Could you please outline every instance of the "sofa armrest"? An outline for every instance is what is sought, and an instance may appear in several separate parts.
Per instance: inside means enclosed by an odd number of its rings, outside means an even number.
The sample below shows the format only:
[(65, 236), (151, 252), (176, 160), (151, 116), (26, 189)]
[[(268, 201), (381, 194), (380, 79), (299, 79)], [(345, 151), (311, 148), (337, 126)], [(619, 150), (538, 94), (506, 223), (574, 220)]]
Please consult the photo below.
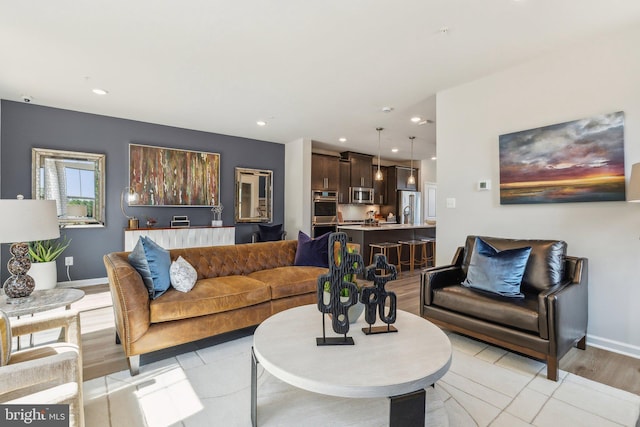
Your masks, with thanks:
[(588, 320), (588, 259), (566, 256), (567, 262), (568, 281), (564, 284), (549, 290), (546, 296), (546, 301), (550, 348), (550, 353), (561, 358), (573, 345), (577, 341), (586, 336)]
[(131, 356), (131, 343), (136, 341), (146, 333), (150, 325), (150, 303), (148, 291), (140, 275), (128, 261), (125, 253), (111, 253), (104, 256), (103, 260), (106, 267), (113, 304), (117, 332), (127, 356)]
[(435, 289), (447, 286), (461, 283), (464, 278), (464, 273), (461, 267), (454, 265), (449, 265), (445, 266), (435, 267), (423, 270), (421, 274), (421, 295), (420, 302), (421, 310), (424, 305), (431, 305), (432, 301), (432, 291)]

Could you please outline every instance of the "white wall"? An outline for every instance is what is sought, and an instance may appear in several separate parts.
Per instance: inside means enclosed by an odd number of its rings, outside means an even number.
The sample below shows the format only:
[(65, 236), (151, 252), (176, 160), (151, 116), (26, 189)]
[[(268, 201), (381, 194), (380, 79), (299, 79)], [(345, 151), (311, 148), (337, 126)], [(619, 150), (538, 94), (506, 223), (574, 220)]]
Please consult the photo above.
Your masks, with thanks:
[(311, 140), (302, 138), (285, 144), (285, 216), (284, 227), (287, 232), (287, 239), (297, 239), (299, 229), (311, 236)]
[[(612, 202), (501, 206), (499, 202), (499, 174), (498, 135), (619, 111), (625, 111), (625, 167), (628, 180), (632, 164), (640, 160), (640, 26), (556, 53), (519, 66), (437, 94), (438, 188), (437, 204), (438, 214), (437, 251), (438, 265), (450, 262), (457, 246), (463, 245), (466, 234), (475, 234), (519, 238), (545, 238), (562, 239), (568, 242), (568, 254), (587, 257), (589, 261), (589, 311), (588, 344), (640, 357), (640, 205), (624, 202)], [(475, 191), (477, 180), (492, 179), (492, 191)], [(445, 208), (446, 198), (456, 198), (456, 209)]]

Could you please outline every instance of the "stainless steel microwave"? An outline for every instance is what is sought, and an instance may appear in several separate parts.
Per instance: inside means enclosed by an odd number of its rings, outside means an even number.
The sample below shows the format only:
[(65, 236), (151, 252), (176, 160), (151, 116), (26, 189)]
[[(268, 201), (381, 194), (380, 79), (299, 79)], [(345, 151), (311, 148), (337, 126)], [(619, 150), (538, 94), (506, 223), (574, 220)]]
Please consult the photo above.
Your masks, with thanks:
[(357, 204), (374, 204), (374, 188), (354, 187), (350, 187), (349, 198), (350, 203)]

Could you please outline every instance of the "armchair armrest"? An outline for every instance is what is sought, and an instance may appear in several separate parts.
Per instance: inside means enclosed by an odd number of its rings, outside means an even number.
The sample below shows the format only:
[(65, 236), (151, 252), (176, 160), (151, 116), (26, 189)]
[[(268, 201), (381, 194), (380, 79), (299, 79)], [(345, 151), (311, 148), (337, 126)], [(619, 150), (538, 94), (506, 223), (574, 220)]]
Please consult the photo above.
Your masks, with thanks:
[(568, 282), (551, 290), (546, 297), (548, 316), (549, 339), (552, 347), (549, 351), (561, 358), (573, 345), (577, 341), (585, 337), (588, 323), (588, 260), (584, 258), (571, 257), (567, 256), (570, 277)]
[(81, 339), (80, 318), (79, 313), (75, 310), (66, 310), (64, 311), (47, 313), (36, 317), (25, 317), (11, 321), (11, 330), (12, 336), (21, 336), (56, 328), (64, 328), (64, 333), (65, 341), (81, 347)]
[(0, 401), (6, 401), (5, 394), (16, 398), (20, 390), (28, 390), (39, 384), (52, 383), (59, 385), (65, 383), (81, 381), (81, 376), (78, 372), (79, 365), (78, 360), (79, 354), (74, 351), (67, 351), (49, 356), (4, 366), (0, 370)]
[(427, 305), (431, 305), (432, 299), (432, 293), (433, 289), (441, 288), (449, 285), (458, 284), (464, 279), (464, 272), (460, 266), (452, 265), (445, 266), (435, 267), (423, 270), (421, 277), (421, 302), (420, 306)]

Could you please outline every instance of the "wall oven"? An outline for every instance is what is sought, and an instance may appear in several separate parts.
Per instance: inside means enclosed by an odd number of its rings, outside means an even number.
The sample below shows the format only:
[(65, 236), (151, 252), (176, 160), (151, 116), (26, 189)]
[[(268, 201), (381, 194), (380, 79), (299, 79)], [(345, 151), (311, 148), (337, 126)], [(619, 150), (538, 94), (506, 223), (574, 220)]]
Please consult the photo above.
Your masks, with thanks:
[(337, 192), (333, 191), (318, 190), (314, 190), (312, 194), (312, 216), (313, 238), (329, 232), (335, 232), (337, 224)]
[(349, 201), (353, 204), (375, 204), (374, 199), (374, 188), (354, 187), (350, 187), (350, 197)]

